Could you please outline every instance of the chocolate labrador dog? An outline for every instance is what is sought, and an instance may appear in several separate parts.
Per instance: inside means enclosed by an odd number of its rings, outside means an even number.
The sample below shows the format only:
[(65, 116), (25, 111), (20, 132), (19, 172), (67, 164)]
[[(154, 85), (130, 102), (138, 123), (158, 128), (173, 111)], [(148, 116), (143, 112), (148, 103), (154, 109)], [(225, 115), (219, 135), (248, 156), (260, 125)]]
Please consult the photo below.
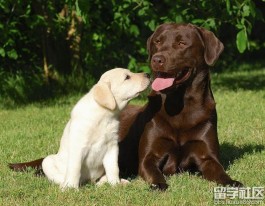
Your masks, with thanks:
[(195, 170), (200, 172), (205, 179), (216, 182), (222, 185), (242, 186), (240, 182), (231, 179), (226, 173), (219, 160), (219, 146), (217, 134), (217, 117), (214, 98), (211, 90), (209, 68), (216, 62), (224, 48), (222, 44), (213, 33), (202, 28), (189, 24), (181, 24), (169, 23), (160, 25), (147, 41), (147, 46), (154, 80), (152, 84), (152, 91), (148, 98), (149, 98), (148, 104), (143, 107), (129, 105), (121, 114), (119, 153), (119, 162), (120, 172), (125, 176), (134, 174), (138, 174), (146, 181), (151, 184), (151, 188), (165, 190), (168, 186), (163, 175), (172, 175), (178, 172), (190, 170)]
[[(231, 179), (226, 173), (219, 160), (219, 146), (217, 134), (217, 117), (214, 98), (210, 86), (210, 80), (209, 67), (215, 63), (223, 50), (223, 45), (212, 32), (206, 30), (190, 24), (180, 24), (171, 23), (160, 25), (147, 41), (147, 46), (154, 80), (152, 84), (152, 91), (148, 98), (148, 102), (144, 107), (128, 105), (121, 114), (120, 119), (120, 127), (119, 134), (120, 138), (119, 149), (119, 164), (120, 172), (123, 177), (139, 174), (144, 180), (151, 184), (152, 189), (166, 190), (168, 186), (163, 175), (172, 175), (182, 171), (199, 171), (205, 179), (224, 185), (241, 186), (240, 182)], [(11, 168), (18, 171), (23, 170), (27, 167), (33, 167), (40, 170), (43, 159), (39, 159), (31, 162), (10, 165)]]

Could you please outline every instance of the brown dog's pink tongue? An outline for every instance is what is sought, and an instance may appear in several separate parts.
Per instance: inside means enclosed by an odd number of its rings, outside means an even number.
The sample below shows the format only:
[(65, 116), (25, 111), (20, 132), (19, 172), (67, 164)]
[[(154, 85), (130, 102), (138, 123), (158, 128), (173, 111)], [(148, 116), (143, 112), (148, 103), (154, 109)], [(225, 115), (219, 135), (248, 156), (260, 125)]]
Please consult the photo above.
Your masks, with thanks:
[(169, 87), (173, 85), (174, 79), (175, 78), (157, 78), (153, 81), (152, 85), (152, 89), (156, 91), (160, 91)]

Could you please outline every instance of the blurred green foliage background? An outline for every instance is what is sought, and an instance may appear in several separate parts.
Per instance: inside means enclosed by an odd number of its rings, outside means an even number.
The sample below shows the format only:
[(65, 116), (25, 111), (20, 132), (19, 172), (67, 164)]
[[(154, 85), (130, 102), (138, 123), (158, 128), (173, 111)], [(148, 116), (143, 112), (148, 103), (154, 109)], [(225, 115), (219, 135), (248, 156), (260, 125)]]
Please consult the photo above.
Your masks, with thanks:
[(0, 81), (0, 99), (8, 103), (12, 102), (23, 103), (40, 100), (72, 92), (83, 92), (88, 90), (104, 71), (116, 67), (126, 67), (134, 71), (150, 71), (147, 60), (146, 41), (158, 25), (165, 22), (192, 23), (213, 31), (224, 44), (225, 49), (214, 71), (223, 71), (246, 61), (251, 63), (262, 62), (265, 55), (265, 25), (264, 21), (265, 7), (265, 0), (174, 0), (154, 1), (144, 0), (96, 0), (92, 1), (88, 0), (7, 0), (0, 2)]

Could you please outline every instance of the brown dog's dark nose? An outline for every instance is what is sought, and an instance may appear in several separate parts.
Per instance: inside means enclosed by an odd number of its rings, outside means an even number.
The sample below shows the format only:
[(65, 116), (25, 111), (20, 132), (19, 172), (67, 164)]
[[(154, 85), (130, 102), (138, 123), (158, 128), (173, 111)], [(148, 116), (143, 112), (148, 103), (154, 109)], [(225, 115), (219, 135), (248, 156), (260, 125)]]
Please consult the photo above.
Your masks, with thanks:
[(155, 66), (163, 66), (163, 64), (164, 64), (166, 60), (164, 56), (162, 55), (156, 55), (152, 57), (152, 64)]

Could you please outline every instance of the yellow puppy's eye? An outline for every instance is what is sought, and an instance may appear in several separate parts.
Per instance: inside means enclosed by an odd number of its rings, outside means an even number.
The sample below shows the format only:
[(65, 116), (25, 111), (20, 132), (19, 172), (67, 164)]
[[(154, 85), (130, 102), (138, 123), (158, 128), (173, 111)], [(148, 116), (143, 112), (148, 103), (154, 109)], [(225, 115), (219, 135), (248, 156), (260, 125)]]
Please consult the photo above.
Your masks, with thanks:
[(131, 77), (128, 75), (126, 75), (125, 80), (129, 80)]

